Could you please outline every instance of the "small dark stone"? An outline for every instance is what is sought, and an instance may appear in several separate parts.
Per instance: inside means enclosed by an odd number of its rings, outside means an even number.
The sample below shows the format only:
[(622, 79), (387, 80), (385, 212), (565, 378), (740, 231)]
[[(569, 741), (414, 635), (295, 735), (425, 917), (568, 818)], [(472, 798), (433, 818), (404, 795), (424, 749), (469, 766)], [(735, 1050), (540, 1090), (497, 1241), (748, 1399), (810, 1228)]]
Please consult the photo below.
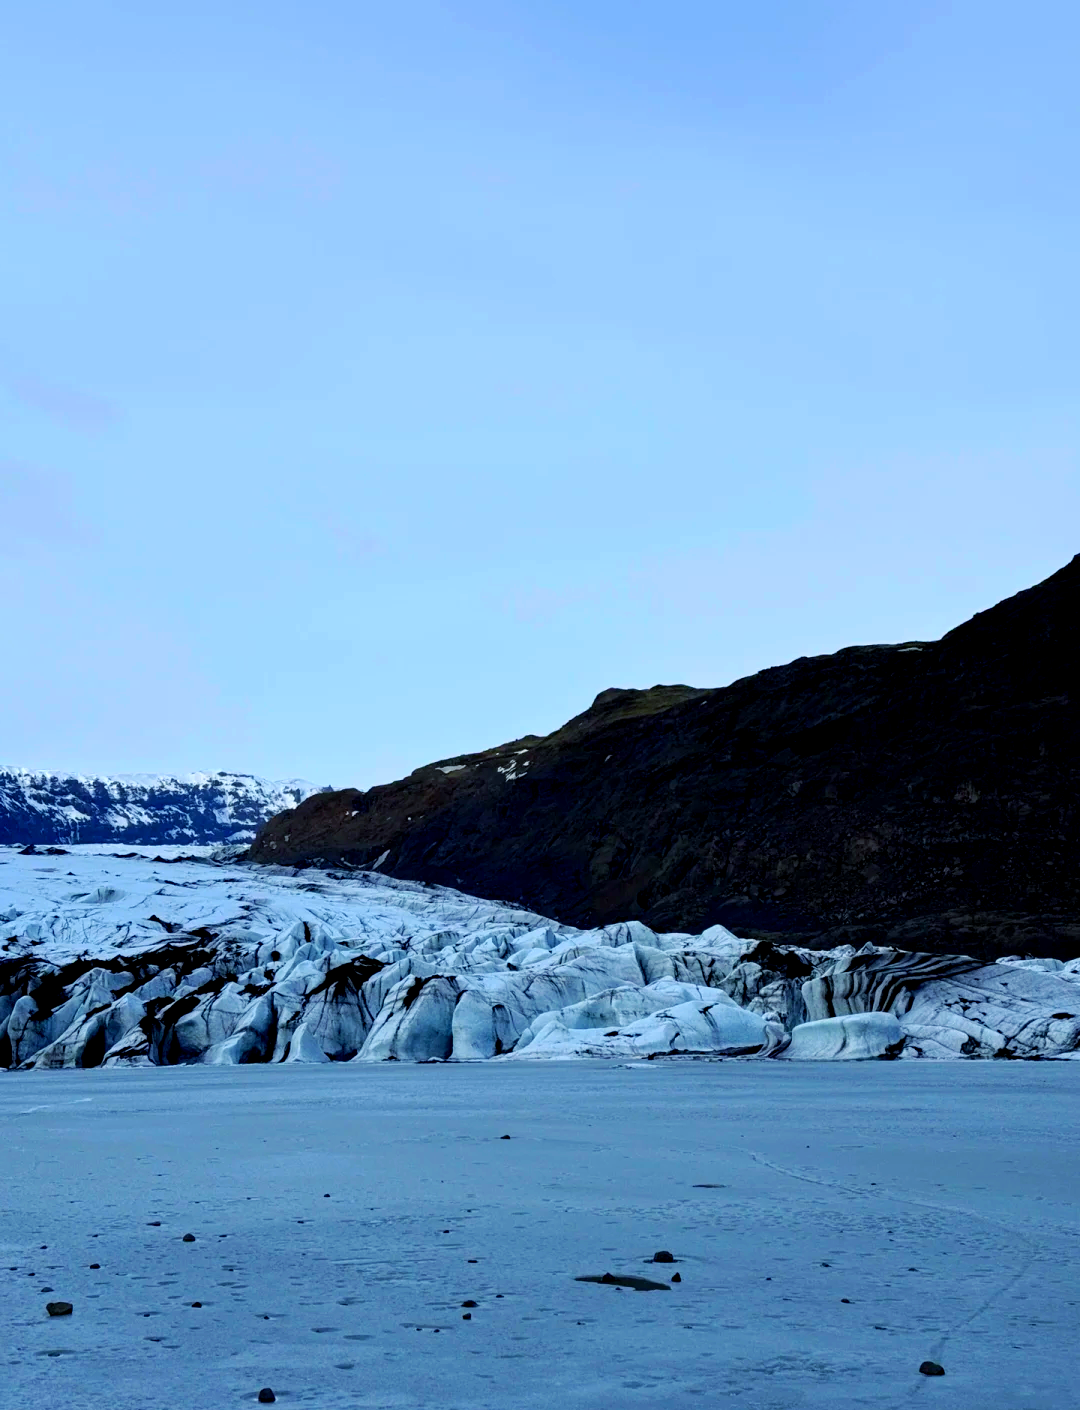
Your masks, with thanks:
[(161, 1221), (148, 1221), (148, 1227), (161, 1227)]
[(258, 1393), (257, 1399), (259, 1403), (274, 1403), (276, 1400), (276, 1396), (272, 1389), (268, 1387), (263, 1387)]
[(922, 1363), (919, 1368), (920, 1373), (927, 1376), (941, 1376), (945, 1374), (944, 1368), (939, 1364), (935, 1362), (927, 1360)]
[(51, 1287), (45, 1286), (47, 1287), (42, 1287), (39, 1291), (42, 1293), (52, 1292), (54, 1289)]
[(657, 1263), (670, 1263), (675, 1262), (674, 1256), (670, 1251), (664, 1250), (659, 1250), (654, 1254), (652, 1262)]
[(468, 1312), (462, 1314), (462, 1320), (471, 1320), (472, 1314)]
[(182, 1236), (182, 1241), (187, 1242), (195, 1242), (195, 1235), (188, 1233)]
[(474, 1300), (469, 1299), (464, 1301), (460, 1306), (467, 1308), (474, 1308), (478, 1306), (478, 1303)]
[(324, 1193), (323, 1197), (326, 1198), (330, 1198), (330, 1194), (328, 1193)]
[(670, 1281), (673, 1283), (679, 1283), (682, 1281), (680, 1273), (676, 1272), (672, 1277)]
[(508, 1140), (512, 1138), (507, 1134), (503, 1134), (499, 1139), (504, 1140)]
[(201, 1301), (194, 1301), (189, 1305), (193, 1308), (201, 1308), (202, 1306)]
[(850, 1299), (845, 1298), (841, 1298), (840, 1301), (845, 1304), (850, 1304)]
[(53, 1317), (71, 1315), (73, 1311), (73, 1306), (70, 1302), (60, 1301), (46, 1303), (46, 1310), (49, 1316)]
[(468, 1259), (467, 1262), (471, 1264), (475, 1264), (479, 1261), (478, 1260), (474, 1258), (472, 1259)]
[(87, 1266), (91, 1269), (100, 1269), (101, 1264), (97, 1263), (93, 1263)]

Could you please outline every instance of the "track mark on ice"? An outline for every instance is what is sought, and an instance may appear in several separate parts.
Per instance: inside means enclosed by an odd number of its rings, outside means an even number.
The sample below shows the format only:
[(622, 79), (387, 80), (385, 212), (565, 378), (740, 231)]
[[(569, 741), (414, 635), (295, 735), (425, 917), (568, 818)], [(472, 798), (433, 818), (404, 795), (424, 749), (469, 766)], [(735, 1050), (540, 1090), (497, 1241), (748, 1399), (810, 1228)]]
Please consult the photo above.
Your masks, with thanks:
[[(1037, 1243), (1018, 1224), (1006, 1222), (961, 1206), (948, 1204), (913, 1195), (905, 1195), (876, 1186), (872, 1190), (858, 1186), (853, 1186), (780, 1165), (757, 1152), (749, 1151), (748, 1155), (757, 1163), (789, 1178), (869, 1199), (887, 1199), (944, 1214), (957, 1215), (981, 1222), (1022, 1242), (1029, 1251), (1029, 1257), (995, 1289), (969, 1315), (945, 1330), (931, 1346), (932, 1359), (940, 1360), (950, 1340), (980, 1318), (997, 1302), (1015, 1287), (1029, 1273), (1039, 1256)], [(903, 1401), (894, 1402), (894, 1408), (909, 1402), (924, 1390), (927, 1382), (922, 1379), (915, 1382)]]
[(66, 1102), (61, 1102), (37, 1105), (14, 1113), (16, 1116), (26, 1115), (41, 1111), (60, 1109), (90, 1102), (94, 1099), (90, 1097), (85, 1097)]

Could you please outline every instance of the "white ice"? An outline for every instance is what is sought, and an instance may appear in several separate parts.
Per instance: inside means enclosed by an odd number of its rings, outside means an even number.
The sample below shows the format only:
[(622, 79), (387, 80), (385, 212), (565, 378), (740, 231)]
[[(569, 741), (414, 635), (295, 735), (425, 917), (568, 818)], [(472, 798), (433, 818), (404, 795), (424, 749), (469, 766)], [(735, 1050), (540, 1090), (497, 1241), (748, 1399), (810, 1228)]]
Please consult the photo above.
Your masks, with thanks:
[(655, 933), (637, 920), (585, 932), (514, 906), (374, 874), (255, 867), (226, 859), (170, 860), (163, 856), (105, 854), (98, 848), (31, 854), (0, 848), (0, 1066), (54, 1068), (125, 1065), (444, 1061), (662, 1057), (687, 1052), (798, 1059), (1061, 1057), (1080, 1050), (1080, 964), (1016, 959), (989, 966), (962, 956), (921, 956), (869, 946), (818, 952), (740, 939), (719, 925), (694, 935)]

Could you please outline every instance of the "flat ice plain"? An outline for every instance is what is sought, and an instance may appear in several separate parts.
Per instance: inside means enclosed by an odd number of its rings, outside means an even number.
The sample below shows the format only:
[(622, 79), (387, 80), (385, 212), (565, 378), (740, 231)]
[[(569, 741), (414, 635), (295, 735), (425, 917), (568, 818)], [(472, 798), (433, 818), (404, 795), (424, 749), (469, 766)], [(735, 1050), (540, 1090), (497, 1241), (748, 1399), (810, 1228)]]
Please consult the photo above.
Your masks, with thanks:
[[(212, 1410), (255, 1403), (259, 1387), (272, 1386), (281, 1406), (480, 1410), (748, 1407), (758, 1410), (938, 1407), (960, 1410), (1074, 1410), (1080, 1403), (1080, 1186), (1076, 1164), (1080, 1068), (1067, 1062), (801, 1064), (675, 1059), (639, 1063), (292, 1065), (23, 1072), (0, 1077), (3, 1327), (0, 1403), (6, 1410)], [(683, 1280), (666, 1292), (632, 1292), (573, 1280), (606, 1271)], [(925, 1358), (941, 1362), (947, 1375), (929, 1380), (917, 1371)], [(72, 1301), (72, 1317), (47, 1318), (51, 1299)], [(676, 1265), (645, 1264), (656, 1249), (672, 1250)]]

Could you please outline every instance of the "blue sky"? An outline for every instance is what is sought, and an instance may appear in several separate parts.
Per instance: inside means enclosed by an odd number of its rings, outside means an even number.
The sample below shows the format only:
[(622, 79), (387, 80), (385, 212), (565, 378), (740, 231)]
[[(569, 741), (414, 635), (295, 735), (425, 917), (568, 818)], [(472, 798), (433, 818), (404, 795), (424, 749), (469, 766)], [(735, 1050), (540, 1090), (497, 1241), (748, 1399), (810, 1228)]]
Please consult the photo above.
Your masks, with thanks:
[(446, 755), (557, 726), (609, 685), (722, 684), (768, 665), (858, 642), (930, 637), (1058, 568), (1080, 547), (1078, 84), (1080, 10), (1052, 0), (753, 0), (339, 3), (39, 2), (8, 17), (0, 63), (0, 249), (5, 273), (0, 324), (0, 578), (6, 687), (0, 694), (0, 760), (94, 772), (228, 768), (366, 787)]

